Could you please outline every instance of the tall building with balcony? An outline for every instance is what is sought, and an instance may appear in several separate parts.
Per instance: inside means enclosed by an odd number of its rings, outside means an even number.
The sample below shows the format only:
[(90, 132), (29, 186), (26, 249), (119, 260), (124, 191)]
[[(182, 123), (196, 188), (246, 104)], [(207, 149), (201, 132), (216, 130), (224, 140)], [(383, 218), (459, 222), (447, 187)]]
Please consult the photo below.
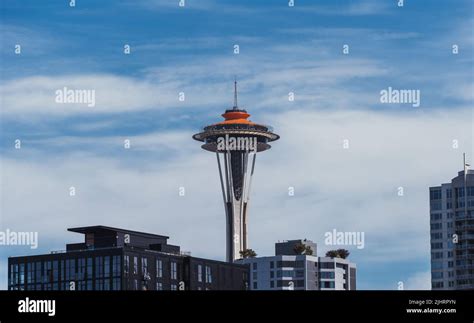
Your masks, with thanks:
[(430, 195), (430, 220), (431, 264), (431, 281), (433, 290), (459, 290), (474, 289), (474, 172), (466, 167), (464, 171), (460, 171), (457, 176), (447, 183), (429, 189)]
[[(291, 240), (289, 241), (279, 242), (275, 244), (275, 256), (249, 258), (237, 260), (237, 263), (248, 264), (250, 267), (250, 277), (249, 286), (251, 290), (356, 290), (356, 265), (347, 259), (324, 257), (317, 257), (316, 251), (316, 244), (308, 240)], [(313, 252), (303, 252), (294, 247), (300, 245), (309, 246)]]
[(167, 244), (168, 237), (160, 235), (102, 226), (69, 228), (68, 231), (84, 234), (84, 242), (67, 244), (65, 251), (55, 252), (48, 254), (8, 258), (8, 290), (15, 290), (244, 290), (248, 288), (248, 266), (193, 257), (188, 253), (181, 252), (179, 246)]

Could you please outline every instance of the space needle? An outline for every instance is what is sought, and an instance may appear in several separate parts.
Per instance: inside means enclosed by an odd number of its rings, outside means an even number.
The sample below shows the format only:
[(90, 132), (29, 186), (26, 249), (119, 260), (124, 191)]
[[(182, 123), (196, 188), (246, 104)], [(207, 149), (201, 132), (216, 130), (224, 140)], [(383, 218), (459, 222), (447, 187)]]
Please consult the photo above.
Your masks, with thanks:
[[(279, 139), (278, 135), (272, 132), (271, 127), (255, 123), (249, 120), (250, 114), (245, 110), (238, 107), (237, 102), (237, 82), (234, 81), (234, 106), (223, 113), (224, 121), (204, 127), (202, 132), (193, 135), (193, 139), (203, 142), (202, 148), (216, 154), (221, 186), (225, 209), (226, 221), (226, 259), (229, 263), (241, 258), (241, 252), (248, 250), (248, 230), (247, 232), (249, 194), (255, 166), (256, 153), (272, 148), (268, 143)], [(245, 145), (245, 143), (254, 143), (254, 145)]]

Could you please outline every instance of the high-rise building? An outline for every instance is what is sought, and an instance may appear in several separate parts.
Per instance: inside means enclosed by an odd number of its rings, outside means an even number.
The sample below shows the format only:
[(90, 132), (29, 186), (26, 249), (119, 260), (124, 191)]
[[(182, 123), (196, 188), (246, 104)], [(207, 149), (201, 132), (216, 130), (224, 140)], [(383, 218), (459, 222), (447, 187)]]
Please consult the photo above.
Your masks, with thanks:
[(430, 187), (430, 210), (431, 276), (432, 290), (461, 289), (474, 289), (474, 171), (470, 170), (465, 166), (463, 171), (458, 172), (458, 176), (452, 179), (450, 183), (440, 184), (442, 186)]
[(232, 109), (227, 109), (223, 115), (225, 120), (205, 127), (202, 132), (195, 134), (192, 138), (205, 143), (200, 147), (216, 154), (225, 209), (226, 219), (226, 258), (229, 263), (240, 258), (240, 252), (248, 249), (247, 225), (248, 221), (248, 206), (251, 183), (255, 165), (256, 153), (272, 148), (268, 143), (280, 139), (269, 126), (258, 124), (247, 119), (251, 116), (247, 111), (238, 107), (237, 102), (237, 86), (234, 82), (234, 105)]
[[(292, 240), (281, 242), (275, 244), (275, 256), (247, 258), (236, 261), (239, 263), (250, 265), (250, 277), (249, 286), (251, 290), (356, 290), (356, 265), (348, 260), (340, 258), (321, 257), (317, 257), (316, 244), (308, 240)], [(301, 254), (302, 251), (298, 250), (298, 245), (309, 246), (312, 251), (305, 254)]]
[(54, 252), (48, 254), (8, 258), (8, 290), (14, 290), (243, 290), (248, 289), (248, 266), (193, 257), (186, 253), (181, 252), (179, 247), (167, 243), (168, 237), (164, 236), (103, 226), (69, 228), (68, 231), (85, 234), (84, 242), (80, 243), (66, 244), (66, 251)]

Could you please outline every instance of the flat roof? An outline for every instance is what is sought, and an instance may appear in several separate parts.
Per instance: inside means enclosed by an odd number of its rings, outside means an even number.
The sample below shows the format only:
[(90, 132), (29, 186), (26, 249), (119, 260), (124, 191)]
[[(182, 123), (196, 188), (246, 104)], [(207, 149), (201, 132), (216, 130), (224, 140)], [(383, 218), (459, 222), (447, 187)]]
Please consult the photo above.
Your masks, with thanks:
[(98, 225), (94, 226), (90, 226), (82, 227), (70, 228), (66, 229), (71, 232), (82, 233), (80, 234), (92, 233), (115, 232), (128, 233), (132, 234), (139, 235), (151, 238), (162, 238), (169, 239), (169, 237), (167, 236), (149, 233), (130, 230), (106, 226)]

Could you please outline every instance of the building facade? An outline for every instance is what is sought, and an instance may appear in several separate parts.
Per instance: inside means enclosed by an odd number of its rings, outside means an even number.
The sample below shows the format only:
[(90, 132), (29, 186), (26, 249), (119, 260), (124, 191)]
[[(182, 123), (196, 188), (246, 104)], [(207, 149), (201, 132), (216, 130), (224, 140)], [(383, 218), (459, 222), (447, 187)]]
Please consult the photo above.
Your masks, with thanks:
[(84, 243), (67, 244), (65, 251), (39, 255), (19, 257), (8, 257), (8, 290), (14, 290), (244, 290), (248, 288), (248, 266), (193, 257), (188, 253), (181, 252), (179, 247), (167, 243), (168, 237), (159, 235), (102, 226), (93, 226), (89, 227), (71, 228), (67, 230), (84, 234)]
[[(251, 290), (356, 290), (356, 265), (346, 259), (325, 257), (317, 257), (316, 252), (316, 245), (308, 240), (292, 240), (290, 241), (280, 242), (275, 244), (275, 256), (248, 258), (239, 260), (238, 263), (247, 264), (250, 266), (250, 278), (249, 285)], [(294, 247), (298, 244), (302, 244), (309, 246), (313, 249), (313, 255), (303, 254), (297, 254)]]
[(430, 231), (431, 253), (431, 281), (433, 290), (459, 290), (474, 289), (474, 171), (466, 169), (458, 174), (451, 182), (434, 187), (430, 187)]

